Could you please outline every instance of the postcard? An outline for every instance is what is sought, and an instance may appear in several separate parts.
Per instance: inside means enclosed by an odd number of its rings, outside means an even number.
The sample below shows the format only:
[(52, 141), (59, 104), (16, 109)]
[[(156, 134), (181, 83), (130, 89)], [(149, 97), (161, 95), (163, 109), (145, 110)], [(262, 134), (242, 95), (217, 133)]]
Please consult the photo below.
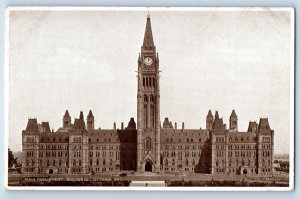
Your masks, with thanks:
[(7, 7), (6, 14), (5, 120), (7, 155), (5, 184), (7, 189), (14, 190), (34, 189), (41, 190), (179, 190), (188, 191), (192, 190), (275, 191), (290, 191), (294, 188), (294, 10), (290, 8), (158, 8), (122, 7)]

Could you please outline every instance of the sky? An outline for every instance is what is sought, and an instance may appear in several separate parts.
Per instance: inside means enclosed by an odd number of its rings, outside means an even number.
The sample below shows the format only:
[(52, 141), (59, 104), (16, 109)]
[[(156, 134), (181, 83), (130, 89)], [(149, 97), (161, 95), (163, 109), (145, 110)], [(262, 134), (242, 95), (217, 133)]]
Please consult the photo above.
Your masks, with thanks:
[[(217, 111), (227, 125), (231, 111), (235, 109), (238, 116), (239, 131), (246, 131), (250, 120), (259, 122), (259, 118), (267, 116), (275, 135), (275, 154), (289, 153), (290, 136), (294, 136), (293, 129), (290, 129), (291, 116), (290, 99), (294, 97), (291, 92), (292, 48), (293, 43), (292, 36), (291, 15), (290, 11), (254, 10), (193, 10), (149, 9), (154, 40), (160, 61), (161, 79), (160, 78), (161, 122), (166, 117), (180, 126), (183, 121), (187, 129), (205, 128), (205, 121), (208, 110)], [(9, 146), (14, 152), (22, 149), (22, 132), (26, 127), (28, 118), (37, 118), (38, 122), (49, 121), (50, 127), (56, 130), (62, 125), (62, 120), (65, 110), (69, 110), (72, 120), (79, 117), (79, 112), (83, 111), (85, 118), (91, 108), (95, 117), (95, 128), (112, 129), (115, 121), (119, 129), (122, 121), (126, 126), (131, 116), (136, 120), (137, 72), (138, 53), (141, 49), (146, 24), (147, 10), (143, 9), (123, 10), (42, 10), (12, 10), (9, 15), (9, 68), (8, 89), (9, 95), (8, 104), (9, 112), (8, 131)]]

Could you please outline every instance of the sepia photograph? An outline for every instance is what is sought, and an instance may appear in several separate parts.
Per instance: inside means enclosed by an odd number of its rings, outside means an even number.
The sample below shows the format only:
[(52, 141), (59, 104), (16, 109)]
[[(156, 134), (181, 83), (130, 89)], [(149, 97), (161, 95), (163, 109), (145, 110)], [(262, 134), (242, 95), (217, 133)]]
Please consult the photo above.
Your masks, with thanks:
[(213, 8), (197, 7), (193, 8), (125, 7), (8, 7), (6, 11), (5, 38), (6, 49), (5, 84), (5, 124), (7, 157), (5, 178), (7, 189), (14, 190), (34, 189), (39, 190), (151, 190), (213, 191), (217, 190), (244, 191), (293, 191), (294, 185), (294, 10), (290, 8)]

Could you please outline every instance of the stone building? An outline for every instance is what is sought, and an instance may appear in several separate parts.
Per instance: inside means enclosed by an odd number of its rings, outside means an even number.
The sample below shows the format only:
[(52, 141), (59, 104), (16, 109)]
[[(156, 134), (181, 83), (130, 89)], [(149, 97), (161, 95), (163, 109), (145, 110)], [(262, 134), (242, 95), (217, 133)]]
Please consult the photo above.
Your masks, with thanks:
[(258, 124), (250, 121), (247, 132), (238, 131), (238, 117), (234, 109), (229, 119), (229, 129), (224, 123), (217, 110), (214, 115), (209, 109), (206, 119), (206, 129), (185, 129), (184, 124), (178, 128), (177, 123), (173, 123), (166, 117), (161, 126), (160, 109), (159, 58), (153, 38), (150, 19), (148, 14), (144, 39), (138, 59), (137, 112), (137, 121), (131, 118), (126, 128), (121, 123), (121, 129), (117, 129), (115, 122), (112, 129), (95, 129), (94, 116), (91, 109), (85, 119), (82, 111), (73, 123), (70, 114), (66, 111), (62, 120), (62, 127), (55, 131), (51, 130), (48, 122), (38, 123), (37, 119), (28, 119), (26, 129), (22, 131), (22, 150), (24, 158), (22, 164), (22, 173), (27, 174), (93, 174), (109, 172), (128, 171), (165, 173), (174, 172), (221, 174), (256, 175), (271, 174), (273, 169), (273, 163), (274, 131), (271, 129), (267, 118), (261, 118)]

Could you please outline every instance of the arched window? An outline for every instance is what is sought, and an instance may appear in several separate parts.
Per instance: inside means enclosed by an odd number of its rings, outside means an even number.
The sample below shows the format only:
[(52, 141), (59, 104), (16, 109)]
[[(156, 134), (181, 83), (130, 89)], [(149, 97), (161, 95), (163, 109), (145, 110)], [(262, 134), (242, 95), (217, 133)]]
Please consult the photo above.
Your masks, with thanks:
[(153, 77), (152, 76), (153, 80), (153, 87), (155, 87), (155, 78)]
[(189, 163), (188, 160), (189, 159), (186, 159), (186, 165), (187, 167)]
[(152, 149), (152, 143), (151, 138), (148, 137), (146, 140), (146, 151), (151, 151)]
[(154, 106), (152, 103), (150, 106), (150, 126), (153, 127), (154, 127)]
[(172, 160), (172, 164), (174, 167), (175, 163), (175, 160), (173, 158)]
[(150, 102), (154, 102), (154, 97), (151, 93), (150, 98)]
[(79, 166), (81, 166), (81, 160), (79, 160)]
[(250, 160), (248, 158), (248, 166), (250, 166)]
[(147, 95), (144, 95), (144, 102), (148, 102), (148, 98)]
[(106, 163), (104, 158), (103, 163), (104, 166)]
[(92, 166), (93, 162), (92, 158), (91, 160), (90, 158), (90, 166)]
[(61, 166), (61, 160), (59, 160), (59, 166)]
[(55, 159), (53, 159), (53, 166), (57, 165), (56, 164)]
[(73, 166), (76, 166), (76, 160), (73, 160)]
[(147, 110), (147, 106), (145, 103), (144, 108), (143, 114), (144, 118), (143, 116), (144, 119), (143, 124), (144, 122), (144, 127), (147, 127), (147, 124), (148, 120), (147, 122), (148, 118)]
[(96, 165), (99, 165), (99, 159), (96, 160)]
[(146, 87), (150, 86), (149, 85), (149, 81), (147, 76), (146, 78)]
[(143, 87), (145, 87), (145, 77), (143, 77)]

